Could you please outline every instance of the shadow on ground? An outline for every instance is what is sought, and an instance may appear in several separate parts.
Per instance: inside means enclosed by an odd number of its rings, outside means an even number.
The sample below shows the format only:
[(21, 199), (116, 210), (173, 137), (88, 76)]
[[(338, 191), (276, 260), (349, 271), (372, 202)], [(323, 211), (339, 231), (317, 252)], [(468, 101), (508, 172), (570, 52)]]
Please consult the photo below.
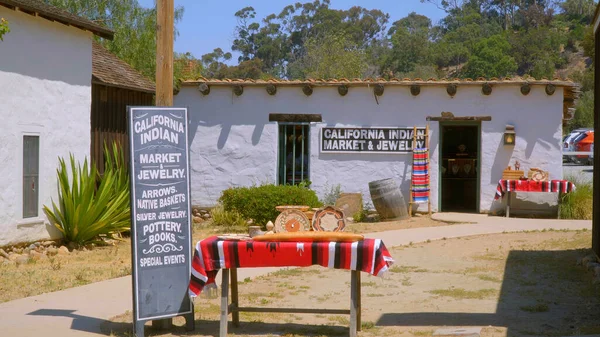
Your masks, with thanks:
[[(71, 326), (71, 329), (74, 330), (92, 333), (98, 333), (99, 328), (104, 324), (108, 323), (108, 321), (92, 317), (75, 314), (76, 310), (54, 309), (40, 309), (27, 314), (34, 316), (44, 316), (65, 317), (69, 317), (73, 319)], [(121, 323), (112, 323), (116, 329), (125, 329), (129, 328), (131, 331), (131, 324)], [(109, 336), (109, 333), (105, 334)]]
[(386, 313), (376, 322), (376, 326), (495, 326), (508, 328), (507, 336), (529, 335), (554, 336), (600, 333), (600, 288), (593, 281), (593, 273), (587, 271), (581, 266), (576, 266), (576, 261), (590, 252), (579, 248), (578, 250), (540, 251), (511, 251), (507, 258), (496, 313), (460, 313), (438, 312), (402, 313)]
[[(290, 323), (242, 322), (239, 327), (233, 327), (231, 323), (229, 324), (228, 333), (238, 335), (265, 335), (280, 334), (285, 335), (289, 334), (309, 336), (339, 336), (348, 335), (348, 327), (321, 325), (311, 325)], [(146, 324), (145, 332), (146, 336), (158, 336), (162, 335), (173, 336), (219, 336), (219, 321), (215, 320), (204, 320), (200, 319), (195, 321), (195, 331), (186, 331), (184, 326), (175, 326), (171, 329), (167, 330), (159, 330), (153, 329), (149, 323)], [(128, 324), (111, 322), (106, 322), (101, 328), (106, 335), (128, 337), (132, 336), (132, 325)]]

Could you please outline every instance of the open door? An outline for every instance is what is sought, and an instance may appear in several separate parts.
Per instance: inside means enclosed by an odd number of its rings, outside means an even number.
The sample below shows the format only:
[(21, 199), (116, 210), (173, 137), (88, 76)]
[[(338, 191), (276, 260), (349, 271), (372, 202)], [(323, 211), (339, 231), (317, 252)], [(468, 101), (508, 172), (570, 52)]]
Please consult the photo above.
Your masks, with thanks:
[(479, 213), (479, 184), (480, 164), (479, 160), (480, 142), (480, 124), (448, 123), (440, 123), (440, 130), (441, 148), (440, 155), (441, 199), (440, 209), (444, 212), (456, 212)]

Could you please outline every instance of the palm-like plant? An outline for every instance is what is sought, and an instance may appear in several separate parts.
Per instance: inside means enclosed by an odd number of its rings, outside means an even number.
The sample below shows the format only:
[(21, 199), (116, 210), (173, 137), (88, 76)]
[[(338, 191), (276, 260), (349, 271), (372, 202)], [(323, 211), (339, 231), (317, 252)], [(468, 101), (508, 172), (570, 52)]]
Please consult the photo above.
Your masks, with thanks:
[(111, 152), (106, 145), (104, 147), (106, 162), (104, 175), (100, 176), (94, 164), (89, 165), (86, 158), (83, 165), (75, 162), (74, 155), (70, 155), (70, 168), (63, 158), (59, 158), (59, 167), (57, 171), (59, 189), (58, 194), (58, 205), (52, 200), (52, 209), (44, 205), (44, 211), (50, 220), (63, 234), (65, 241), (83, 245), (89, 243), (100, 243), (103, 238), (113, 238), (116, 234), (130, 230), (129, 179), (123, 157), (120, 153), (117, 145), (113, 144)]

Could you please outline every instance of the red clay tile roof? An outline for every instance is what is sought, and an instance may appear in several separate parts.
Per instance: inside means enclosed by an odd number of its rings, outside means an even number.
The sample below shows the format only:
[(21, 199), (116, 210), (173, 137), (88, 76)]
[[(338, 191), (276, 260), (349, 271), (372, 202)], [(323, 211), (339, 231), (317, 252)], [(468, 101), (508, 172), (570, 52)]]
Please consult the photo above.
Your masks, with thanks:
[(76, 27), (83, 30), (87, 30), (101, 37), (112, 40), (114, 35), (113, 31), (94, 22), (85, 18), (74, 15), (66, 11), (37, 0), (0, 0), (0, 6), (2, 6), (30, 14), (36, 14), (36, 15), (51, 21), (56, 21), (68, 25)]
[(107, 85), (151, 93), (155, 93), (155, 84), (134, 69), (128, 64), (107, 50), (94, 40), (92, 50), (92, 70), (93, 80)]

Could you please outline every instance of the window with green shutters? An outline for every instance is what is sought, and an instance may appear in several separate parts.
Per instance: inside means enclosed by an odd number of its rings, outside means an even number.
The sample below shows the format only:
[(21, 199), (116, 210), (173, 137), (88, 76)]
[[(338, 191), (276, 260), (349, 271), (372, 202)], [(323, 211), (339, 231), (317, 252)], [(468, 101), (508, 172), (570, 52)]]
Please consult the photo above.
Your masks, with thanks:
[(23, 138), (23, 218), (38, 217), (39, 182), (39, 136), (24, 135)]
[(281, 185), (293, 185), (298, 184), (304, 181), (310, 180), (309, 173), (309, 153), (310, 135), (309, 137), (310, 128), (310, 124), (283, 124), (279, 123), (279, 152), (278, 183)]

